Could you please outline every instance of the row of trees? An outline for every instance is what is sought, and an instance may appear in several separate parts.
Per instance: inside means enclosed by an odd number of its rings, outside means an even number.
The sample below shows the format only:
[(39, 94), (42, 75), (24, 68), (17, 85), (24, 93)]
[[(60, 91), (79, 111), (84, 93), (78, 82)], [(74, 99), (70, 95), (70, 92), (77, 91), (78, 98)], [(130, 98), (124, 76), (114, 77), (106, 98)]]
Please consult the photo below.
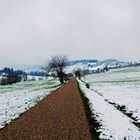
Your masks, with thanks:
[[(48, 71), (46, 72), (51, 72), (53, 75), (54, 76), (58, 77), (61, 84), (63, 84), (65, 79), (67, 80), (68, 78), (74, 76), (71, 74), (66, 74), (64, 73), (64, 69), (68, 60), (68, 58), (64, 55), (65, 56), (61, 55), (63, 56), (56, 56), (52, 57), (48, 63), (47, 67), (45, 69)], [(81, 72), (82, 71), (79, 70), (75, 71), (75, 76), (79, 78), (80, 80), (81, 76)]]
[[(46, 72), (39, 73), (37, 72), (31, 72), (31, 74), (36, 76), (36, 75), (40, 76), (40, 74), (43, 76), (47, 76), (46, 73), (47, 71), (47, 73), (51, 72), (53, 76), (54, 76), (58, 77), (61, 84), (65, 83), (64, 82), (64, 80), (67, 80), (69, 76), (70, 77), (73, 75), (69, 74), (65, 74), (64, 72), (64, 69), (68, 60), (68, 58), (64, 55), (59, 55), (61, 56), (56, 56), (52, 57), (48, 63), (47, 67), (45, 67)], [(3, 85), (10, 84), (18, 82), (20, 82), (22, 77), (20, 76), (27, 76), (27, 73), (21, 70), (16, 70), (16, 71), (11, 68), (5, 67), (4, 69), (0, 71), (0, 74), (4, 74), (3, 78), (1, 80), (1, 84)], [(81, 74), (80, 70), (78, 70), (75, 72), (75, 76), (79, 78), (79, 79), (81, 78)]]
[(49, 75), (45, 72), (41, 71), (30, 71), (32, 72), (28, 72), (27, 74), (33, 76), (47, 76)]
[[(66, 56), (56, 56), (52, 57), (48, 63), (47, 67), (45, 67), (46, 72), (32, 72), (28, 73), (29, 75), (38, 76), (47, 76), (47, 73), (51, 72), (53, 76), (54, 76), (58, 77), (61, 84), (65, 83), (64, 82), (64, 79), (66, 79), (66, 74), (64, 72), (64, 68), (66, 65), (67, 60), (68, 60)], [(0, 75), (4, 76), (3, 77), (1, 80), (1, 85), (5, 85), (14, 83), (19, 82), (20, 82), (22, 78), (21, 76), (27, 76), (27, 73), (21, 70), (16, 70), (16, 71), (11, 68), (5, 67), (4, 69), (0, 71)]]
[(20, 70), (13, 70), (13, 68), (11, 68), (5, 67), (4, 69), (0, 71), (0, 75), (2, 75), (3, 76), (0, 82), (1, 85), (14, 84), (12, 83), (20, 82), (22, 78), (21, 75), (24, 76), (22, 75), (26, 75), (26, 73), (24, 71)]
[(11, 68), (5, 67), (4, 69), (0, 71), (0, 75), (2, 73), (9, 75), (26, 75), (26, 72), (25, 72), (21, 70), (13, 70), (13, 68)]

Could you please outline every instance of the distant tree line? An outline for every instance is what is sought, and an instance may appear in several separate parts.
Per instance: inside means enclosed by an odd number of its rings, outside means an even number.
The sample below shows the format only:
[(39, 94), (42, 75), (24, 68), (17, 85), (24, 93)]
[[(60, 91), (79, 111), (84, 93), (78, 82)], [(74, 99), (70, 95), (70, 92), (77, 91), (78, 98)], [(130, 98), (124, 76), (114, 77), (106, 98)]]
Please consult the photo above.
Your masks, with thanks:
[(28, 80), (27, 75), (34, 76), (41, 76), (45, 77), (48, 76), (47, 72), (39, 71), (33, 71), (26, 73), (25, 71), (21, 70), (14, 70), (13, 68), (5, 67), (4, 69), (0, 70), (0, 76), (1, 74), (0, 83), (2, 85), (6, 85), (11, 84), (22, 81), (26, 81)]
[(0, 75), (2, 75), (2, 77), (0, 83), (2, 85), (12, 84), (18, 82), (20, 82), (22, 80), (22, 76), (27, 76), (26, 72), (25, 72), (21, 70), (13, 70), (13, 68), (11, 68), (5, 67), (4, 69), (0, 71)]
[(25, 72), (21, 70), (13, 70), (13, 68), (11, 68), (5, 67), (4, 69), (0, 71), (0, 73), (2, 73), (10, 75), (26, 75), (26, 72)]
[(49, 75), (45, 72), (41, 71), (32, 71), (27, 73), (29, 74), (27, 75), (36, 76), (47, 76)]

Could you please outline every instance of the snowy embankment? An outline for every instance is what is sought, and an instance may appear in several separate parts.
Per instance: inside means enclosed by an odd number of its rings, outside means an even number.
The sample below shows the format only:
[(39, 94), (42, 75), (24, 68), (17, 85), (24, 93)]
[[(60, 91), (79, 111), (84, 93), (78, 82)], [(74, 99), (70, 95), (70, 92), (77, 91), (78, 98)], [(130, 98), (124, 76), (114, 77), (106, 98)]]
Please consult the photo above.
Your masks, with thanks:
[(20, 84), (17, 84), (9, 86), (0, 86), (1, 91), (0, 92), (0, 129), (4, 127), (7, 124), (16, 118), (18, 118), (20, 114), (26, 112), (24, 111), (28, 110), (35, 105), (46, 96), (59, 87), (57, 81), (53, 82), (52, 81), (50, 82), (42, 81), (44, 82), (24, 82)]
[(90, 85), (91, 89), (92, 89), (105, 98), (109, 103), (114, 104), (114, 106), (121, 109), (122, 107), (122, 111), (126, 114), (130, 116), (129, 117), (136, 121), (136, 124), (140, 126), (140, 67), (134, 67), (132, 68), (128, 68), (120, 69), (101, 74), (95, 75), (86, 76), (86, 83), (87, 81)]
[(99, 94), (105, 98), (108, 102), (114, 104), (117, 108), (117, 106), (124, 107), (123, 109), (126, 114), (132, 114), (131, 117), (132, 118), (137, 122), (135, 123), (140, 123), (140, 85), (132, 85), (134, 86), (127, 84), (123, 85), (103, 84), (97, 84), (99, 85), (94, 85), (90, 87), (99, 93)]
[(132, 120), (126, 116), (112, 105), (107, 102), (103, 97), (97, 94), (97, 93), (90, 89), (85, 88), (85, 84), (79, 81), (81, 90), (82, 90), (86, 98), (87, 97), (89, 99), (89, 103), (91, 110), (94, 115), (90, 117), (94, 117), (99, 124), (99, 128), (97, 128), (97, 132), (100, 132), (100, 136), (99, 137), (100, 139), (117, 140), (139, 140), (140, 138), (140, 132), (137, 127), (133, 124), (133, 120)]

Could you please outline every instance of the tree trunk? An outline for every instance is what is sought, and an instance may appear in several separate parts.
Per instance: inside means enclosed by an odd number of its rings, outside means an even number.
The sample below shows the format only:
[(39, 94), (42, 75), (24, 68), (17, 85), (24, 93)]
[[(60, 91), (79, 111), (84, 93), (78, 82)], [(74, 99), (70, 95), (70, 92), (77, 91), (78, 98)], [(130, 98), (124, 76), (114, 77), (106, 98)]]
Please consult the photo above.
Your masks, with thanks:
[(61, 67), (60, 70), (58, 74), (59, 80), (62, 85), (64, 82), (64, 74)]
[(63, 77), (59, 77), (59, 80), (62, 85), (64, 82)]

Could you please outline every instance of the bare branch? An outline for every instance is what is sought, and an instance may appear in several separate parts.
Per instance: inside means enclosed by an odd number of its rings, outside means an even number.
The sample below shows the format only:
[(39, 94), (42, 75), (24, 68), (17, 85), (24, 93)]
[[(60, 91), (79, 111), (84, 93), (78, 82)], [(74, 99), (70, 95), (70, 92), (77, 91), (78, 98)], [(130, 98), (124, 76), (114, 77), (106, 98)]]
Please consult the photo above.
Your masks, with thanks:
[(65, 55), (58, 55), (60, 56), (56, 56), (52, 57), (48, 63), (47, 69), (49, 72), (53, 72), (56, 73), (59, 78), (60, 81), (63, 85), (64, 74), (64, 70), (63, 72), (65, 65), (66, 67), (66, 63), (68, 59), (67, 58)]

